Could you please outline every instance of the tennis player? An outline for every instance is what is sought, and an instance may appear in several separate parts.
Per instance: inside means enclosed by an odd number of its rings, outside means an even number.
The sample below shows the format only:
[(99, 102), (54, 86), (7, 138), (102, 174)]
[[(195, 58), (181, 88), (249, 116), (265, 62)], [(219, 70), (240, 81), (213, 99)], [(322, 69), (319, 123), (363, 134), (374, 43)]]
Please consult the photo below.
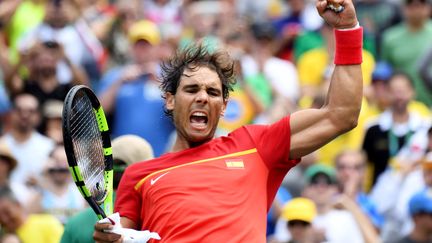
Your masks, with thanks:
[[(159, 233), (162, 242), (266, 242), (266, 214), (286, 173), (299, 162), (301, 157), (314, 151), (341, 134), (348, 131), (356, 126), (361, 105), (362, 91), (362, 76), (360, 66), (362, 59), (362, 28), (358, 26), (358, 22), (352, 0), (335, 0), (346, 8), (340, 14), (328, 9), (326, 0), (319, 0), (316, 4), (318, 11), (325, 21), (335, 28), (336, 47), (334, 64), (336, 64), (325, 104), (321, 109), (309, 109), (296, 112), (271, 125), (251, 125), (242, 127), (223, 137), (213, 138), (219, 120), (227, 105), (229, 91), (234, 83), (233, 61), (223, 52), (208, 53), (202, 46), (196, 46), (179, 53), (170, 60), (162, 65), (162, 88), (166, 102), (166, 113), (171, 116), (176, 127), (177, 138), (173, 147), (173, 151), (153, 160), (128, 166), (118, 188), (115, 206), (115, 211), (120, 213), (122, 227), (138, 230), (148, 230)], [(109, 224), (96, 223), (93, 237), (98, 242), (122, 242), (121, 235), (103, 232), (114, 227)]]

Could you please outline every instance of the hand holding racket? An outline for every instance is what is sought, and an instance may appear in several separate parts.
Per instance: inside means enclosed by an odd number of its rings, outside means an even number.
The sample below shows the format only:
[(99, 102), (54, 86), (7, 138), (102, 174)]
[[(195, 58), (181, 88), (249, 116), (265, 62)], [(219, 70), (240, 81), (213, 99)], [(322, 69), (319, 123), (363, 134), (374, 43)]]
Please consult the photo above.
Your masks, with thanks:
[(64, 103), (62, 123), (63, 129), (63, 139), (68, 160), (69, 168), (76, 185), (82, 195), (94, 211), (99, 219), (105, 218), (113, 213), (113, 200), (112, 196), (113, 188), (113, 164), (111, 144), (107, 122), (102, 108), (96, 96), (89, 87), (81, 85), (73, 87), (68, 93), (65, 99)]

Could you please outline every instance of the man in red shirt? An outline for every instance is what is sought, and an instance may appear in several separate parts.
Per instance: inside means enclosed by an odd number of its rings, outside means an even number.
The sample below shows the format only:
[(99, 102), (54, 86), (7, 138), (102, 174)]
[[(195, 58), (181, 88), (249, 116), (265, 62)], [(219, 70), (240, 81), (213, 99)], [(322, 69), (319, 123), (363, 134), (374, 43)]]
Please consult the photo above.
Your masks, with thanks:
[[(335, 28), (336, 44), (335, 67), (325, 106), (320, 109), (311, 109), (299, 111), (271, 125), (253, 125), (241, 127), (224, 137), (214, 138), (215, 131), (219, 120), (226, 107), (229, 91), (234, 83), (233, 61), (223, 52), (208, 53), (203, 46), (194, 46), (180, 53), (162, 65), (162, 88), (166, 102), (166, 113), (171, 116), (176, 127), (177, 138), (171, 152), (153, 160), (135, 164), (127, 168), (117, 191), (115, 210), (120, 213), (122, 227), (140, 230), (149, 230), (159, 233), (162, 242), (265, 242), (266, 213), (285, 174), (299, 162), (299, 158), (310, 153), (330, 141), (337, 136), (355, 127), (360, 109), (362, 96), (361, 55), (362, 30), (358, 25), (352, 0), (342, 0), (345, 10), (337, 14), (327, 8), (327, 1), (321, 0), (317, 3), (317, 8), (322, 17)], [(94, 239), (98, 242), (122, 242), (121, 235), (104, 232), (113, 225), (97, 223), (95, 227)]]

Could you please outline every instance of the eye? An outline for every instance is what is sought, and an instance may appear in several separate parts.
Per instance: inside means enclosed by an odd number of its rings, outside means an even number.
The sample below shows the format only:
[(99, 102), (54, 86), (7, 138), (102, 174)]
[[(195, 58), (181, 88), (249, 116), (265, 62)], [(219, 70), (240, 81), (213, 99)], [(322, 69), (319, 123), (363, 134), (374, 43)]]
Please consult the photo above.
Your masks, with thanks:
[(215, 96), (220, 96), (221, 94), (221, 92), (219, 90), (215, 89), (210, 89), (207, 91), (209, 95), (213, 96), (217, 97)]
[(186, 87), (185, 92), (189, 93), (193, 94), (191, 93), (196, 93), (197, 91), (197, 89), (195, 88), (187, 88)]

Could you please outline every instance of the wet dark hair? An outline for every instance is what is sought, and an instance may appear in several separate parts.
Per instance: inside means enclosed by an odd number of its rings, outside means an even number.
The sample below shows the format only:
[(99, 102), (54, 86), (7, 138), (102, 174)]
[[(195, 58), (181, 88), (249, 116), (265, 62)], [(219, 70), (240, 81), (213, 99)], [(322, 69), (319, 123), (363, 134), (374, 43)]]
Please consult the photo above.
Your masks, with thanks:
[[(209, 48), (200, 43), (200, 44), (191, 45), (184, 49), (178, 52), (171, 58), (163, 62), (161, 66), (161, 83), (160, 87), (162, 91), (164, 100), (166, 98), (166, 94), (169, 93), (175, 95), (182, 76), (185, 70), (189, 70), (194, 71), (201, 67), (206, 67), (216, 72), (222, 83), (222, 93), (225, 100), (229, 98), (229, 92), (233, 90), (233, 86), (236, 82), (234, 68), (234, 62), (227, 52), (219, 50), (212, 52), (208, 50)], [(167, 110), (165, 107), (165, 113), (168, 117), (172, 117), (172, 110)]]

